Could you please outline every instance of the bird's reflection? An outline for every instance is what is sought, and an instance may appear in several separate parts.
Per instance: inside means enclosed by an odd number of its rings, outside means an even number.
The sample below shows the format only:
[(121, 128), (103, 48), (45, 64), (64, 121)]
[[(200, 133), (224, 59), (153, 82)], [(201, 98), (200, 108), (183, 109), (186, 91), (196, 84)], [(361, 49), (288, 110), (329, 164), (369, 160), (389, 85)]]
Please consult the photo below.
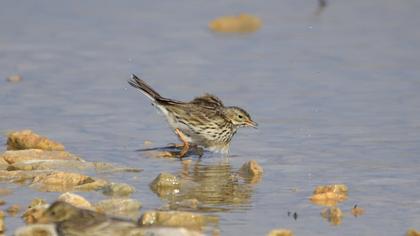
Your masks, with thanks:
[(189, 160), (182, 161), (182, 167), (180, 171), (177, 175), (181, 183), (179, 188), (175, 191), (168, 191), (157, 189), (152, 190), (162, 199), (166, 200), (168, 203), (166, 207), (172, 210), (183, 210), (211, 212), (227, 211), (240, 208), (246, 208), (250, 206), (251, 199), (254, 185), (260, 180), (250, 179), (240, 175), (238, 170), (233, 169), (228, 159), (219, 160), (215, 163), (209, 163), (200, 159), (195, 161)]

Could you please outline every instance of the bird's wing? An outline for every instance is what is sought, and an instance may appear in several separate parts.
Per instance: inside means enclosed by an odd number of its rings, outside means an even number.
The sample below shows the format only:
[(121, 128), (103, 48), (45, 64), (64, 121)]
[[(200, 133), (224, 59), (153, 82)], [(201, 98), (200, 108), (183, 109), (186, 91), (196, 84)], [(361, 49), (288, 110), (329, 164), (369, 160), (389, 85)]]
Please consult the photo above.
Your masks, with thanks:
[(216, 96), (209, 94), (205, 94), (205, 95), (198, 97), (197, 97), (190, 102), (193, 104), (195, 104), (203, 107), (210, 108), (217, 108), (222, 107), (224, 106), (222, 101)]

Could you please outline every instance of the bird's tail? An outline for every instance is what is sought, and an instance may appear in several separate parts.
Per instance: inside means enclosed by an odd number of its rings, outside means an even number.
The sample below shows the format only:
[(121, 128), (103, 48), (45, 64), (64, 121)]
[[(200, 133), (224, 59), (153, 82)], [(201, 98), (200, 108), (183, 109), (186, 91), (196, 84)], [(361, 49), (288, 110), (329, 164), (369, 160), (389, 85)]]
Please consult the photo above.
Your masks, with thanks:
[(148, 97), (153, 101), (167, 100), (164, 98), (157, 92), (147, 84), (146, 83), (146, 82), (136, 76), (137, 75), (132, 74), (131, 79), (127, 81), (130, 85), (138, 89), (144, 94)]

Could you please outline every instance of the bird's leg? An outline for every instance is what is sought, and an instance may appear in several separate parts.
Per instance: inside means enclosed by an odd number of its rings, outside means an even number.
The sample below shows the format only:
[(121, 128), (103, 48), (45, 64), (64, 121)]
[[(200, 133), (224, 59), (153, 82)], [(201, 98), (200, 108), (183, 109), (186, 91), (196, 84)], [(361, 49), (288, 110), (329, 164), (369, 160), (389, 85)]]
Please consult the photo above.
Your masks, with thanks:
[(190, 147), (189, 142), (187, 140), (186, 136), (177, 128), (176, 127), (175, 132), (178, 136), (181, 141), (183, 142), (183, 146), (182, 149), (179, 154), (179, 158), (183, 158), (188, 151)]

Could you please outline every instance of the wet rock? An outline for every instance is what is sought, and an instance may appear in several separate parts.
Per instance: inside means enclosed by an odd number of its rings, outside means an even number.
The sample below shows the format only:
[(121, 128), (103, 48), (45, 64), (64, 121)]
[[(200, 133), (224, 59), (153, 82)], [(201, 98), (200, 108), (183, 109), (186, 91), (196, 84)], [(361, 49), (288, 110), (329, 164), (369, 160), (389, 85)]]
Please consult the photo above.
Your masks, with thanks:
[(292, 231), (288, 229), (274, 229), (268, 233), (267, 236), (292, 236), (294, 235)]
[(254, 159), (243, 164), (240, 170), (241, 175), (254, 176), (258, 175), (262, 175), (263, 173), (263, 169)]
[(342, 220), (343, 214), (340, 208), (336, 207), (330, 207), (325, 209), (321, 212), (321, 216), (326, 219), (333, 225), (337, 225), (341, 224)]
[(174, 236), (204, 236), (204, 234), (200, 233), (200, 232), (183, 228), (177, 227), (178, 228), (168, 227), (153, 227), (147, 228), (149, 227), (143, 228), (139, 227), (130, 231), (131, 232), (127, 235), (134, 236), (144, 236), (148, 235), (152, 236), (169, 236), (167, 235)]
[(0, 234), (4, 233), (5, 231), (5, 226), (4, 217), (5, 215), (3, 211), (0, 211)]
[(209, 224), (214, 224), (218, 223), (218, 218), (214, 216), (206, 216), (198, 214), (188, 212), (176, 211), (148, 211), (143, 214), (137, 223), (141, 226), (153, 226), (176, 227), (182, 227), (190, 229), (194, 229), (201, 230), (205, 226)]
[(179, 191), (180, 183), (179, 179), (175, 176), (171, 174), (163, 172), (164, 173), (160, 173), (151, 183), (150, 186), (152, 190), (153, 191), (160, 194), (165, 195), (173, 192), (174, 191)]
[(7, 170), (11, 171), (18, 170), (30, 171), (35, 170), (52, 170), (50, 169), (59, 170), (81, 170), (86, 169), (89, 167), (87, 162), (76, 161), (70, 160), (30, 160), (32, 161), (17, 162), (19, 163), (12, 164), (8, 166)]
[(60, 192), (71, 191), (74, 187), (79, 186), (90, 183), (95, 182), (95, 180), (88, 176), (77, 173), (63, 172), (53, 172), (44, 175), (40, 175), (35, 177), (33, 181), (32, 186), (37, 188), (37, 190), (51, 192), (49, 191)]
[(96, 179), (92, 182), (86, 183), (79, 185), (73, 187), (73, 190), (76, 191), (97, 191), (103, 189), (108, 183), (107, 181), (99, 179)]
[(338, 203), (346, 200), (347, 198), (348, 193), (348, 189), (346, 185), (342, 184), (337, 184), (333, 185), (317, 186), (313, 194), (310, 199), (314, 204), (326, 206), (334, 206)]
[(2, 159), (8, 163), (9, 164), (13, 164), (21, 162), (35, 161), (46, 160), (66, 160), (79, 161), (83, 161), (81, 158), (75, 155), (65, 151), (47, 151), (36, 149), (28, 149), (26, 150), (13, 150), (7, 151), (3, 153), (0, 155), (0, 159)]
[(53, 171), (0, 171), (0, 181), (5, 181), (17, 183), (23, 183), (27, 181), (31, 181), (32, 183), (33, 178), (40, 175), (44, 175), (48, 173), (50, 173)]
[(346, 185), (342, 184), (335, 184), (331, 185), (325, 185), (317, 186), (315, 190), (314, 189), (314, 194), (318, 194), (331, 192), (343, 194), (347, 194), (348, 190), (348, 188)]
[(420, 231), (418, 231), (414, 229), (409, 229), (406, 234), (406, 236), (420, 236)]
[(17, 229), (14, 234), (16, 236), (58, 236), (58, 235), (55, 229), (55, 225), (53, 224), (31, 224), (33, 225), (24, 226)]
[(2, 206), (6, 204), (6, 201), (4, 200), (0, 200), (0, 206)]
[(197, 199), (185, 199), (179, 202), (177, 202), (178, 207), (188, 208), (193, 209), (197, 209), (200, 203)]
[(142, 205), (140, 201), (134, 199), (120, 198), (113, 198), (104, 200), (98, 202), (92, 206), (99, 212), (103, 212), (109, 215), (117, 216), (134, 219), (137, 219), (140, 213), (139, 214), (139, 209), (140, 209)]
[(27, 209), (23, 214), (22, 217), (25, 223), (30, 224), (39, 223), (39, 219), (40, 219), (44, 211), (48, 208), (48, 204), (42, 199), (37, 198), (32, 200)]
[(134, 187), (124, 183), (110, 183), (103, 188), (103, 194), (110, 196), (119, 196), (117, 197), (127, 196), (131, 195), (134, 191), (135, 190)]
[(51, 140), (45, 137), (39, 135), (35, 133), (30, 130), (23, 130), (19, 131), (12, 132), (8, 134), (7, 145), (7, 150), (12, 150), (35, 149), (39, 149), (53, 151), (63, 151), (65, 146), (60, 143)]
[(262, 25), (262, 21), (257, 17), (252, 15), (246, 14), (239, 14), (241, 15), (233, 16), (225, 16), (218, 18), (214, 20), (209, 23), (209, 28), (213, 31), (217, 32), (221, 32), (228, 33), (226, 32), (242, 33), (253, 32), (258, 30)]
[(109, 163), (101, 162), (92, 162), (90, 163), (97, 172), (129, 172), (138, 173), (144, 170), (142, 170), (142, 169), (130, 167), (119, 166), (115, 166)]
[(61, 194), (57, 199), (58, 201), (62, 201), (70, 204), (76, 207), (81, 208), (89, 209), (93, 210), (94, 209), (89, 201), (87, 200), (83, 197), (73, 193), (68, 192)]
[(356, 204), (351, 210), (351, 214), (356, 217), (358, 217), (364, 214), (364, 212), (365, 212), (363, 208), (360, 207)]
[(22, 218), (26, 224), (32, 224), (43, 223), (42, 221), (43, 215), (46, 210), (49, 206), (47, 203), (43, 204), (35, 205), (28, 207), (28, 209), (23, 213)]
[(14, 204), (12, 205), (8, 208), (7, 209), (6, 211), (9, 215), (14, 216), (20, 211), (20, 206), (18, 204)]
[(13, 83), (16, 83), (21, 81), (22, 80), (22, 76), (21, 76), (17, 74), (13, 75), (11, 75), (6, 78), (6, 81)]
[(243, 164), (239, 171), (239, 175), (247, 181), (248, 183), (255, 184), (260, 182), (262, 177), (263, 171), (263, 169), (254, 159)]

